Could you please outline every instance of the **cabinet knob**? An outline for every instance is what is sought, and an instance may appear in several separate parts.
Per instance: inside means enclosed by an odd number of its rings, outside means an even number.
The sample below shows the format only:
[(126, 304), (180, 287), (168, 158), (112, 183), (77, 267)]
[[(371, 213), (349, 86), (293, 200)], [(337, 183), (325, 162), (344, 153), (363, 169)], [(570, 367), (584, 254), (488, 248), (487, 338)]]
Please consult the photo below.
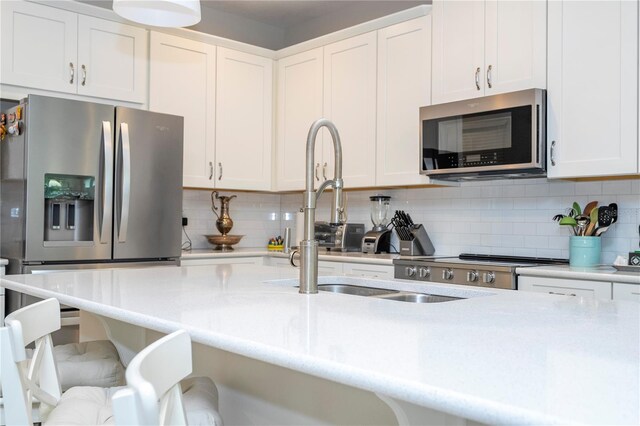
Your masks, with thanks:
[(213, 168), (213, 163), (211, 162), (209, 162), (210, 171), (209, 180), (212, 180), (214, 171)]
[(551, 165), (554, 166), (556, 165), (555, 156), (555, 152), (556, 140), (552, 141), (550, 151), (550, 157)]
[(71, 61), (69, 64), (70, 70), (70, 79), (69, 83), (72, 84), (74, 83), (75, 75), (75, 70), (74, 65)]
[(454, 276), (454, 274), (452, 270), (448, 268), (442, 271), (442, 279), (447, 280), (452, 280)]
[(481, 71), (480, 67), (477, 67), (475, 73), (475, 81), (476, 87), (478, 91), (481, 89), (480, 86), (480, 71)]
[(488, 88), (492, 88), (491, 75), (492, 69), (492, 65), (489, 65), (487, 69), (487, 82)]
[(223, 166), (221, 162), (218, 163), (219, 169), (219, 173), (218, 180), (220, 181), (222, 179), (223, 175)]
[(319, 170), (320, 164), (321, 163), (316, 163), (315, 170), (315, 177), (317, 181), (319, 181), (318, 168)]
[(326, 161), (323, 165), (322, 171), (323, 179), (326, 180), (327, 180), (326, 173), (326, 171), (328, 164)]

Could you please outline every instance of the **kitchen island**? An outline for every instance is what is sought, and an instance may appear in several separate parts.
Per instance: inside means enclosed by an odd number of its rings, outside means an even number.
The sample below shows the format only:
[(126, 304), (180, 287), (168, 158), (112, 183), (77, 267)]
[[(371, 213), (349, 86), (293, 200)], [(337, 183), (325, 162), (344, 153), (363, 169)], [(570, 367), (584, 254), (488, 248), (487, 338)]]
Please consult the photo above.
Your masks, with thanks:
[(402, 407), (424, 407), (461, 418), (486, 423), (536, 424), (563, 423), (636, 424), (640, 423), (640, 305), (632, 302), (599, 301), (581, 298), (411, 282), (399, 280), (383, 281), (349, 277), (321, 277), (321, 282), (341, 282), (453, 296), (464, 299), (441, 303), (418, 304), (323, 292), (316, 295), (299, 295), (290, 276), (272, 267), (248, 265), (217, 265), (164, 268), (103, 270), (3, 277), (2, 286), (39, 297), (57, 297), (61, 303), (104, 317), (163, 333), (186, 328), (194, 342), (253, 360), (373, 393), (392, 407), (399, 423), (427, 423)]

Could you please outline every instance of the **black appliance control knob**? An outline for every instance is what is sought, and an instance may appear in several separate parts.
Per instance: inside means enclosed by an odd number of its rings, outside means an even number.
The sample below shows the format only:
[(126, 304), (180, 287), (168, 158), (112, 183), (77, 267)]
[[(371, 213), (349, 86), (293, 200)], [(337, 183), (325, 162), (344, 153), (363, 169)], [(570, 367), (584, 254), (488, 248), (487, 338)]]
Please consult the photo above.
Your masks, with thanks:
[(443, 270), (442, 277), (445, 280), (452, 280), (454, 276), (454, 274), (452, 270), (448, 268)]
[(486, 284), (491, 284), (495, 282), (495, 279), (496, 277), (494, 272), (488, 272), (483, 274), (483, 282)]
[(419, 278), (428, 278), (431, 274), (430, 268), (428, 267), (421, 267), (418, 272)]

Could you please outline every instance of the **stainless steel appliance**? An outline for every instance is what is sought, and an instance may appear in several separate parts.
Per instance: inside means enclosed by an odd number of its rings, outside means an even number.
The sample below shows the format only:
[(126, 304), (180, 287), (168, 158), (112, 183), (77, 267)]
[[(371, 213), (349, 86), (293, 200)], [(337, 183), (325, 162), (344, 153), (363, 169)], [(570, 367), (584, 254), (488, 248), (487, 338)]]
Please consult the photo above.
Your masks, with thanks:
[(365, 228), (364, 224), (345, 223), (335, 224), (327, 222), (318, 222), (315, 222), (315, 238), (318, 242), (319, 247), (334, 251), (342, 251), (346, 252), (355, 251), (360, 251), (363, 237), (365, 232)]
[(390, 253), (390, 243), (392, 232), (388, 227), (389, 221), (388, 217), (391, 197), (382, 195), (375, 195), (370, 197), (371, 205), (371, 219), (374, 226), (372, 230), (366, 232), (362, 240), (362, 252), (371, 254)]
[(540, 177), (546, 176), (546, 91), (541, 88), (521, 91), (425, 107), (420, 108), (420, 173), (439, 179), (452, 180)]
[[(175, 116), (122, 107), (31, 95), (17, 106), (5, 111), (7, 119), (19, 130), (7, 136), (1, 145), (1, 238), (0, 256), (9, 259), (8, 274), (29, 273), (37, 269), (45, 270), (82, 268), (88, 265), (114, 267), (152, 262), (156, 264), (176, 264), (180, 254), (181, 238), (183, 128), (183, 118)], [(7, 309), (11, 312), (26, 303), (10, 291), (7, 298)]]
[(520, 267), (550, 264), (567, 264), (569, 260), (565, 259), (473, 254), (462, 254), (457, 257), (426, 257), (402, 258), (394, 260), (394, 278), (431, 282), (476, 286), (481, 287), (509, 289), (517, 290), (517, 276), (515, 272), (516, 268)]

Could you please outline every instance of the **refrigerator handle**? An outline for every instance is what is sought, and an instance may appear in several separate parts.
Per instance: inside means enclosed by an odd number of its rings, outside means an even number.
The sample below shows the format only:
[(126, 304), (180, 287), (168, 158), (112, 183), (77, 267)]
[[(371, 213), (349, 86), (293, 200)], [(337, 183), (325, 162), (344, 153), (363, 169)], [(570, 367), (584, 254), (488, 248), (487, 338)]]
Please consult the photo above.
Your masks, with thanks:
[(102, 172), (102, 213), (99, 242), (103, 244), (109, 243), (111, 239), (109, 228), (112, 220), (113, 180), (111, 173), (113, 169), (113, 140), (111, 126), (111, 122), (107, 121), (102, 121), (102, 130), (104, 161), (104, 166)]
[(120, 132), (122, 144), (122, 168), (121, 191), (120, 214), (119, 219), (118, 242), (122, 243), (126, 242), (129, 214), (129, 207), (131, 183), (131, 169), (130, 144), (128, 124), (124, 122), (120, 125), (121, 127)]

